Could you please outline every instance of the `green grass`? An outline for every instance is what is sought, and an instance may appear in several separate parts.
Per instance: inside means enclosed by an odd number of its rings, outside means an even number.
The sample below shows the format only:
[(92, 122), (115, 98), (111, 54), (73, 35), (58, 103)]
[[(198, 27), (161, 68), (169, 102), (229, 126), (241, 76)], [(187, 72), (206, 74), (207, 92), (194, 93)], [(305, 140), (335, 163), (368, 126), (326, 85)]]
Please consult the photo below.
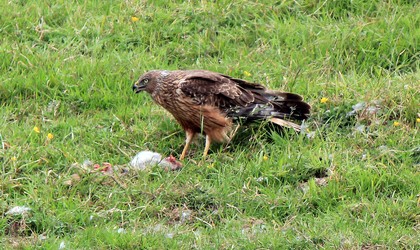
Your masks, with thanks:
[[(411, 0), (335, 1), (212, 1), (144, 1), (55, 1), (16, 1), (0, 2), (0, 244), (7, 249), (57, 249), (62, 242), (69, 249), (192, 248), (207, 249), (304, 248), (349, 249), (414, 249), (419, 246), (420, 142), (420, 70), (420, 4)], [(120, 185), (106, 175), (81, 169), (81, 163), (88, 159), (95, 163), (108, 162), (114, 165), (124, 165), (139, 151), (146, 149), (179, 156), (185, 139), (183, 133), (170, 115), (154, 104), (146, 94), (135, 95), (130, 88), (139, 75), (150, 69), (207, 69), (261, 83), (271, 88), (300, 93), (313, 107), (312, 117), (307, 121), (308, 131), (302, 135), (287, 131), (281, 135), (259, 126), (244, 130), (230, 145), (213, 144), (207, 161), (201, 161), (204, 140), (193, 146), (182, 170), (170, 173), (156, 167), (147, 171), (118, 175)], [(28, 214), (14, 216), (4, 214), (13, 206), (27, 206), (32, 209)], [(362, 108), (351, 114), (355, 104)], [(47, 133), (53, 133), (54, 139), (47, 140)], [(327, 104), (319, 102), (322, 97), (328, 98)], [(32, 130), (35, 126), (40, 128), (40, 134)]]

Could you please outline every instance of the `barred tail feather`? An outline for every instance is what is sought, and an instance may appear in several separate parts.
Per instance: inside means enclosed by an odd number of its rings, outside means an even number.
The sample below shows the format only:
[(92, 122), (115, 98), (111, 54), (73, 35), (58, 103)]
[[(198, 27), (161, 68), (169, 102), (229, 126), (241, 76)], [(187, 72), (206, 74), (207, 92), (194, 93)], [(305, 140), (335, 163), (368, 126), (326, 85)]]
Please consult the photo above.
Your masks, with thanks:
[(235, 107), (227, 110), (226, 112), (228, 117), (229, 117), (250, 122), (257, 120), (262, 120), (267, 119), (271, 117), (282, 119), (305, 120), (309, 117), (310, 110), (310, 106), (306, 103), (302, 101), (291, 101), (287, 100), (285, 101), (273, 101), (265, 103), (253, 103), (245, 107)]
[(286, 127), (294, 129), (297, 133), (298, 132), (301, 130), (301, 126), (295, 123), (278, 118), (273, 118), (275, 117), (271, 118), (270, 117), (269, 121), (282, 127)]

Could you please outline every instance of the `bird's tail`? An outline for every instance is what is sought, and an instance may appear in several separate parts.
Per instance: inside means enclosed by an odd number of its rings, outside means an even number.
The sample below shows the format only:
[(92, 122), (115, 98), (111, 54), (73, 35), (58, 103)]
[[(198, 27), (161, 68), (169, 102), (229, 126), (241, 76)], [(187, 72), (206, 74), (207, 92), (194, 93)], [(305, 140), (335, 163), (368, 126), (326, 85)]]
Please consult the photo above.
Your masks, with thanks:
[(289, 127), (298, 131), (300, 130), (300, 126), (288, 120), (304, 120), (309, 117), (311, 106), (302, 100), (304, 99), (299, 95), (291, 93), (268, 91), (265, 90), (254, 93), (255, 101), (244, 107), (236, 107), (230, 110), (227, 115), (235, 120), (241, 120), (247, 122), (251, 122), (257, 120), (268, 120), (273, 123), (283, 127)]

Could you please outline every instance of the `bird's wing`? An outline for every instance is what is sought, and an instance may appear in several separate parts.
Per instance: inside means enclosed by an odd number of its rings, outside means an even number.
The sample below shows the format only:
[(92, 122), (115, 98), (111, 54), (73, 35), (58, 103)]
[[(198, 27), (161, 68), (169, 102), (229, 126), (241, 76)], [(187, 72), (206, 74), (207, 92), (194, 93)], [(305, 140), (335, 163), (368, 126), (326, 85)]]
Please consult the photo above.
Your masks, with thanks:
[(209, 105), (216, 106), (222, 109), (238, 106), (243, 107), (261, 97), (255, 95), (254, 91), (247, 89), (251, 87), (256, 88), (261, 88), (262, 92), (265, 88), (261, 85), (255, 84), (255, 85), (242, 80), (236, 79), (216, 73), (205, 71), (191, 71), (181, 80), (180, 87), (181, 91), (188, 97), (194, 100), (194, 102), (200, 105)]

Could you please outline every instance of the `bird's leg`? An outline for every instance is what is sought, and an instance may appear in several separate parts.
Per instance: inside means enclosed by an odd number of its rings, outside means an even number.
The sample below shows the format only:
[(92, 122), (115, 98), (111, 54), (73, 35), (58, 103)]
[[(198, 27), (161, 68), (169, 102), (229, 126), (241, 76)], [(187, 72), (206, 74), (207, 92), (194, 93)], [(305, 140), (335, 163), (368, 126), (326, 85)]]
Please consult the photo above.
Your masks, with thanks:
[(186, 131), (186, 143), (183, 150), (181, 155), (179, 159), (182, 160), (183, 160), (186, 154), (190, 144), (193, 139), (195, 135), (195, 133), (191, 131), (187, 130)]
[(203, 154), (203, 158), (205, 158), (207, 156), (211, 143), (211, 139), (209, 135), (206, 135), (206, 139), (205, 146)]

